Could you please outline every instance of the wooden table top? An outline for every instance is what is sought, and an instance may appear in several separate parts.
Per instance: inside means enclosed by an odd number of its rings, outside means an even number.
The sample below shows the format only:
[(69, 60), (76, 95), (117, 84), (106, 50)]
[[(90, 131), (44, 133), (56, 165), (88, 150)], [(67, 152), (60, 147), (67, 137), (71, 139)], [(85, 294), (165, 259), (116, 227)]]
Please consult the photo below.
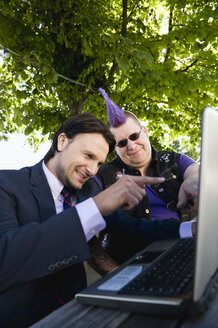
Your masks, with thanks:
[[(46, 317), (33, 325), (31, 328), (67, 328), (71, 327), (76, 328), (82, 328), (86, 327), (91, 328), (166, 328), (218, 328), (218, 293), (216, 293), (210, 304), (209, 308), (203, 315), (196, 317), (184, 319), (178, 318), (167, 318), (156, 316), (151, 316), (144, 314), (139, 314), (127, 312), (123, 312), (117, 309), (79, 304), (75, 299), (66, 304), (50, 314)], [(87, 275), (87, 279), (88, 285), (90, 285), (101, 278), (85, 261), (85, 267)]]
[(80, 328), (88, 327), (91, 328), (140, 328), (144, 327), (149, 328), (154, 328), (158, 327), (165, 328), (218, 328), (218, 293), (212, 301), (208, 310), (202, 315), (196, 318), (182, 319), (175, 319), (157, 317), (120, 311), (115, 309), (93, 306), (89, 306), (77, 303), (74, 299), (49, 315), (32, 326), (32, 328), (43, 328), (47, 327), (52, 328), (69, 328), (67, 327)]

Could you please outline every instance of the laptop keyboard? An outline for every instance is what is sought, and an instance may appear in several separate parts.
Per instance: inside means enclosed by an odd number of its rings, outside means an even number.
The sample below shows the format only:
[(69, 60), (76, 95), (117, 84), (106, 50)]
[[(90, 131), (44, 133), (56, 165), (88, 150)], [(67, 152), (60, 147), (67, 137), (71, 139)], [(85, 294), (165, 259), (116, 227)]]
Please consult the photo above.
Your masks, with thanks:
[(187, 294), (188, 292), (192, 290), (193, 286), (194, 258), (194, 253), (195, 241), (192, 237), (187, 239), (181, 239), (171, 248), (139, 275), (119, 291), (118, 294), (123, 294), (145, 296), (168, 296), (173, 297)]

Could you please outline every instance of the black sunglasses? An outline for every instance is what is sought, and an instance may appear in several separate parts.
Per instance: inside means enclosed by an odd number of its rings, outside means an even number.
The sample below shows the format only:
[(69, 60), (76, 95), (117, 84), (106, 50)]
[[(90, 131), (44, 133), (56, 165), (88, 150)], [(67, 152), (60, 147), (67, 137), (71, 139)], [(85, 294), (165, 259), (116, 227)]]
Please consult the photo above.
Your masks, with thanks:
[(134, 133), (129, 136), (128, 138), (128, 139), (125, 139), (120, 140), (116, 145), (117, 147), (122, 148), (126, 146), (128, 144), (128, 140), (129, 138), (129, 140), (133, 141), (137, 140), (140, 136), (141, 130), (142, 132), (142, 126), (140, 130), (138, 133)]

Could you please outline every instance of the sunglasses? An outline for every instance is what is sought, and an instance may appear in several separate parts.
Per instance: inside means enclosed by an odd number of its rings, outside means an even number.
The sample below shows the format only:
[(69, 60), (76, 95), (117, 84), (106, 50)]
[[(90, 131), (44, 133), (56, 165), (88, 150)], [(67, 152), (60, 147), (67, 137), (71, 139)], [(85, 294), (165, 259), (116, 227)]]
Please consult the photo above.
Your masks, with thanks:
[(138, 133), (134, 133), (129, 136), (128, 139), (123, 139), (119, 141), (116, 145), (117, 147), (122, 148), (126, 146), (127, 146), (128, 142), (128, 140), (134, 141), (138, 139), (140, 136), (141, 130), (142, 132), (142, 126), (140, 130)]

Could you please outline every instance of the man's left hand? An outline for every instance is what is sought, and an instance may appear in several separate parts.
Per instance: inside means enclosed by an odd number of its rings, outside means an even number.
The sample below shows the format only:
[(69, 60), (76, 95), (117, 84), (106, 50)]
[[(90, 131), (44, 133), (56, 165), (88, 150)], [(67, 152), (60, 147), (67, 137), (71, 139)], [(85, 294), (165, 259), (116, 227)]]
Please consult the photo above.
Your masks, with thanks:
[(197, 164), (193, 164), (187, 168), (184, 174), (184, 180), (180, 188), (178, 195), (178, 201), (177, 206), (178, 208), (182, 208), (188, 205), (188, 201), (191, 199), (193, 204), (192, 208), (193, 212), (196, 212), (197, 208), (198, 191), (199, 183), (199, 165)]

